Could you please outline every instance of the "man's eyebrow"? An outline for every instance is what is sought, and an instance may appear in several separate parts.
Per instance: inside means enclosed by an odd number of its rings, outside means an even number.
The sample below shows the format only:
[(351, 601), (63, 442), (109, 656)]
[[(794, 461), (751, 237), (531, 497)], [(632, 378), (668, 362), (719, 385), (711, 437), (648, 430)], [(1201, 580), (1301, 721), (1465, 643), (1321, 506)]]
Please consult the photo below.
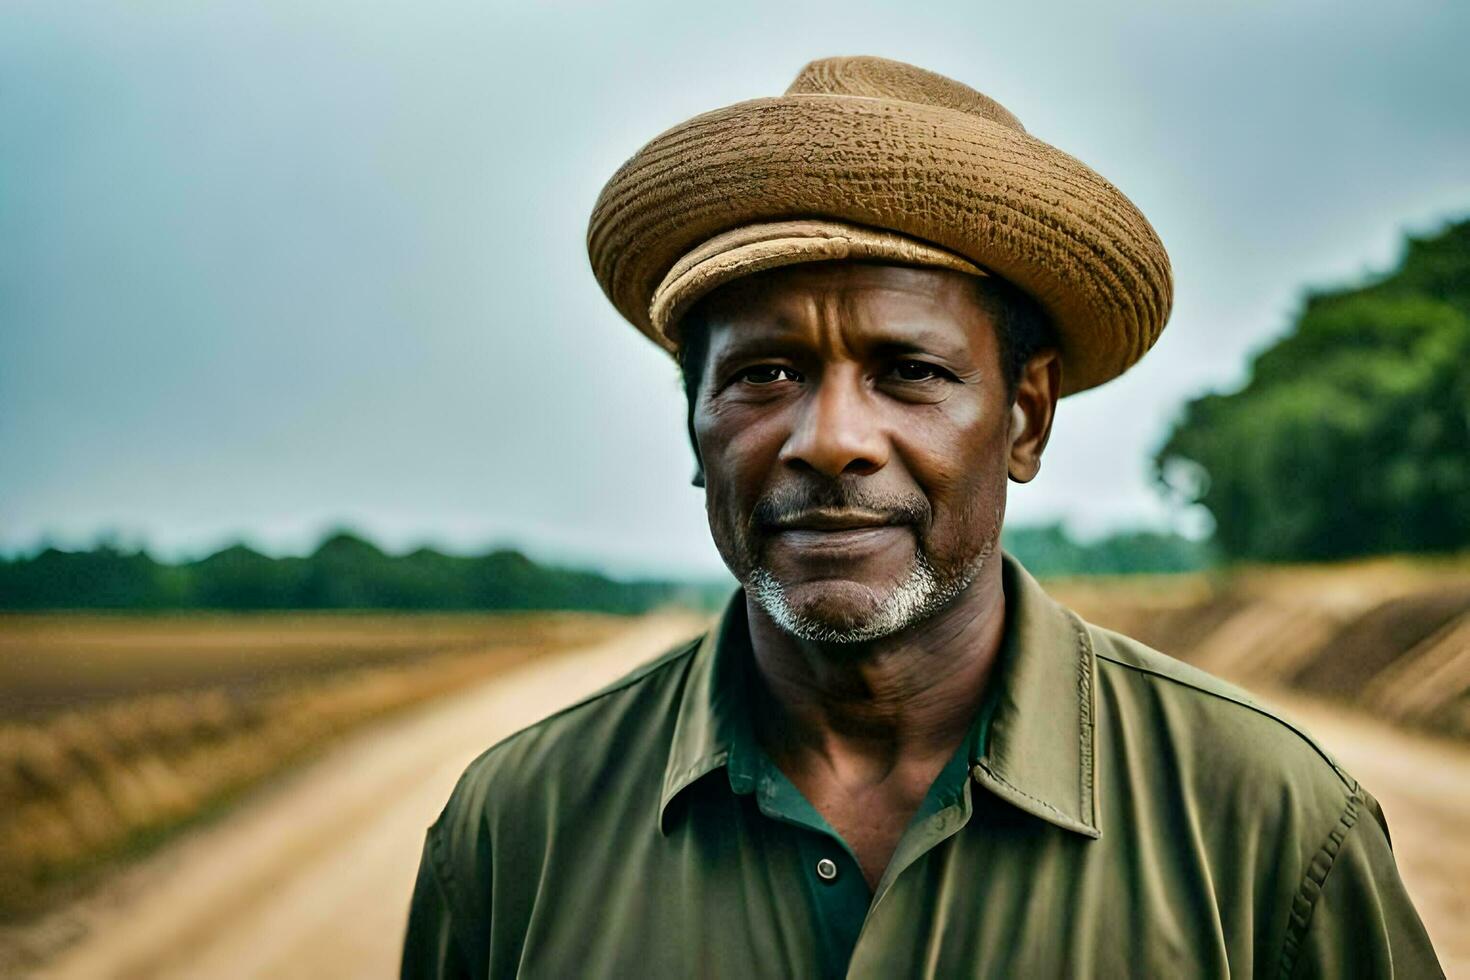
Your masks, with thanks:
[(926, 332), (916, 337), (898, 337), (881, 340), (871, 346), (873, 351), (880, 356), (894, 356), (908, 354), (927, 354), (944, 357), (959, 357), (968, 349), (965, 344), (946, 340), (936, 332)]
[[(919, 328), (902, 333), (885, 333), (865, 345), (873, 356), (890, 358), (916, 354), (940, 357), (949, 360), (965, 360), (969, 355), (970, 346), (965, 339), (949, 336), (943, 331)], [(771, 356), (809, 349), (810, 343), (800, 332), (773, 327), (769, 329), (754, 329), (743, 331), (718, 347), (713, 363), (717, 365), (736, 359), (753, 356)]]
[(906, 326), (902, 333), (885, 331), (871, 343), (870, 348), (875, 355), (882, 357), (894, 357), (917, 354), (937, 357), (956, 363), (963, 363), (972, 358), (974, 348), (968, 335), (958, 334), (952, 331), (916, 325)]
[(742, 331), (717, 348), (714, 363), (719, 364), (732, 359), (755, 355), (765, 355), (785, 352), (806, 346), (795, 331), (775, 329), (742, 330)]

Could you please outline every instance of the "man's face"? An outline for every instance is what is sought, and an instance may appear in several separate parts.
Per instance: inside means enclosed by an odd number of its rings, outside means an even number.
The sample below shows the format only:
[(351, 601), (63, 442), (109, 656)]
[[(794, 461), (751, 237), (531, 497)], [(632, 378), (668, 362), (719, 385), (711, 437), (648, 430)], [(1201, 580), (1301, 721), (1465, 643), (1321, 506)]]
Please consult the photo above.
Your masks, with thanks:
[(1049, 397), (1035, 434), (1026, 408), (1012, 413), (993, 320), (969, 276), (944, 270), (864, 263), (835, 262), (790, 266), (743, 278), (712, 292), (701, 305), (710, 340), (694, 413), (694, 428), (704, 466), (708, 514), (713, 537), (727, 565), (779, 626), (807, 639), (849, 643), (888, 635), (923, 620), (963, 593), (998, 546), (1008, 475), (1017, 469), (1017, 442), (1039, 459), (1055, 398)]

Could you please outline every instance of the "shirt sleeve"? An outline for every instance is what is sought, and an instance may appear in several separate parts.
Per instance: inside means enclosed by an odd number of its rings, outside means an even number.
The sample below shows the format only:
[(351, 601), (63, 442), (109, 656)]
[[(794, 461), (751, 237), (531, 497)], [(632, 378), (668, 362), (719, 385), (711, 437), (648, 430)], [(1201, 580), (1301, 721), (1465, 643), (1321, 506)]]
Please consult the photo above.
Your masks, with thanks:
[(427, 836), (410, 905), (402, 958), (400, 975), (403, 980), (466, 980), (474, 976), (456, 935), (457, 923), (442, 880), (434, 861), (434, 829)]
[(1445, 977), (1426, 931), (1403, 884), (1393, 857), (1385, 819), (1376, 799), (1360, 791), (1349, 802), (1348, 809), (1303, 882), (1303, 898), (1311, 899), (1296, 948), (1289, 950), (1282, 974), (1298, 978), (1428, 978)]

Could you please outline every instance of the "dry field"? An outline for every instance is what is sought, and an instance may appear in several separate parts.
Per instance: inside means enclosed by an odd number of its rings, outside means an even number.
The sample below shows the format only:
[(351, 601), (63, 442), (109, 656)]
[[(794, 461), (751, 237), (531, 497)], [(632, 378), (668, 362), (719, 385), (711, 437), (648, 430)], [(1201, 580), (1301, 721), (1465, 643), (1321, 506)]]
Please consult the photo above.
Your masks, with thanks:
[(1342, 565), (1250, 568), (1219, 576), (1202, 575), (1051, 581), (1046, 588), (1089, 620), (1141, 639), (1161, 650), (1256, 691), (1289, 691), (1348, 704), (1394, 724), (1470, 740), (1470, 562), (1381, 559)]
[(0, 616), (0, 922), (25, 917), (73, 893), (108, 864), (137, 855), (261, 781), (364, 722), (508, 670), (542, 654), (598, 642), (626, 628), (627, 619), (593, 614), (373, 615), (329, 614), (134, 616), (76, 614)]

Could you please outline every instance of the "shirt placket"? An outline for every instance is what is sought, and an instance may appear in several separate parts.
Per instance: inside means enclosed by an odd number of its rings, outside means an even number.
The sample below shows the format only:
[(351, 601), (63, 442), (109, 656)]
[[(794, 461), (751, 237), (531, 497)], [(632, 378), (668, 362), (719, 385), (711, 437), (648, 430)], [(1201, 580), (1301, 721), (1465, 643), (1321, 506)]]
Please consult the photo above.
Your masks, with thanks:
[[(942, 808), (918, 821), (905, 833), (874, 893), (852, 951), (846, 976), (852, 978), (870, 976), (863, 966), (865, 940), (874, 935), (894, 932), (880, 928), (886, 918), (901, 915), (906, 921), (908, 931), (912, 931), (914, 924), (928, 920), (927, 910), (916, 907), (915, 903), (929, 904), (935, 900), (933, 896), (917, 896), (903, 887), (906, 873), (966, 826), (972, 815), (972, 786), (968, 776), (961, 785), (958, 796), (946, 801)], [(915, 943), (925, 944), (924, 937), (914, 936)]]
[(758, 807), (763, 815), (793, 829), (802, 878), (817, 929), (821, 974), (825, 977), (842, 977), (871, 903), (872, 894), (858, 862), (848, 845), (784, 775), (767, 759), (758, 765), (755, 793)]

